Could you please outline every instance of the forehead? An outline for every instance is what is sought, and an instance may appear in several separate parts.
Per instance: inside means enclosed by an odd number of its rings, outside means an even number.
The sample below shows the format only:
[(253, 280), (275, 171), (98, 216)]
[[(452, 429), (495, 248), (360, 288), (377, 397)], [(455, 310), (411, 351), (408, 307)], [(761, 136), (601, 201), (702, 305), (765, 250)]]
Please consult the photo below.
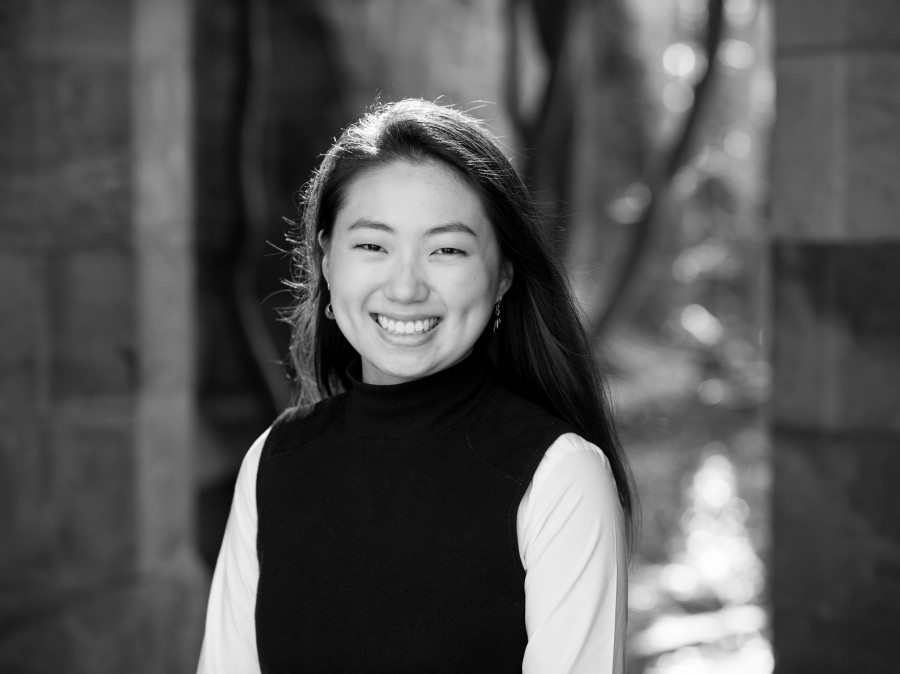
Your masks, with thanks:
[(433, 161), (418, 163), (398, 161), (367, 170), (351, 180), (346, 189), (335, 222), (336, 230), (345, 229), (360, 219), (382, 222), (392, 227), (417, 230), (455, 222), (465, 223), (477, 231), (484, 230), (493, 234), (493, 229), (485, 213), (481, 199), (476, 190), (450, 168)]

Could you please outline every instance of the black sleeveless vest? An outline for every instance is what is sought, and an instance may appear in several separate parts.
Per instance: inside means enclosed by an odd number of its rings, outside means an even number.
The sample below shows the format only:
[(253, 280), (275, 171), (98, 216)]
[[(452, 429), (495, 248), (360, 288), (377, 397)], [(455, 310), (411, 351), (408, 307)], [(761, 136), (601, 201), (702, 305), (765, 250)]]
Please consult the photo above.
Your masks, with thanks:
[(517, 545), (516, 516), (519, 503), (546, 448), (571, 427), (504, 388), (473, 358), (424, 379), (392, 386), (375, 386), (356, 382), (349, 392), (329, 398), (311, 408), (287, 410), (274, 424), (262, 452), (257, 481), (259, 583), (256, 610), (257, 645), (263, 672), (519, 672), (527, 640), (524, 619), (524, 576)]

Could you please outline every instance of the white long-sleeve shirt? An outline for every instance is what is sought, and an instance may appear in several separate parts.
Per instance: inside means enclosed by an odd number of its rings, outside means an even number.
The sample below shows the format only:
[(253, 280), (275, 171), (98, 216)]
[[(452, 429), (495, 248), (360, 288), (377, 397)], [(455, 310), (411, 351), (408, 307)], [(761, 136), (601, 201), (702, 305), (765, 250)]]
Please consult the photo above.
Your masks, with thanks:
[[(583, 672), (622, 674), (625, 669), (625, 636), (627, 620), (627, 552), (623, 517), (608, 460), (599, 448), (572, 432), (559, 437), (545, 453), (516, 513), (519, 555), (525, 570), (525, 618), (528, 641), (521, 667), (524, 674)], [(252, 445), (242, 463), (211, 587), (198, 674), (257, 674), (260, 670), (257, 654), (254, 616), (259, 570), (256, 548), (257, 521), (256, 502), (256, 474), (268, 430)]]

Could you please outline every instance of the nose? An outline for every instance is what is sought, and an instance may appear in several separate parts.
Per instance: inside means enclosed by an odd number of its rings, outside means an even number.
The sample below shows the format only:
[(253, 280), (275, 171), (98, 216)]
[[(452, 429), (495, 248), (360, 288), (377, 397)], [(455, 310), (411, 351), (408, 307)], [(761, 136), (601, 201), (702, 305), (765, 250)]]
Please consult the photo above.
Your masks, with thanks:
[(428, 293), (428, 287), (425, 277), (424, 271), (421, 267), (421, 263), (413, 257), (398, 255), (390, 266), (389, 272), (384, 287), (385, 296), (390, 300), (400, 303), (411, 303), (426, 300)]

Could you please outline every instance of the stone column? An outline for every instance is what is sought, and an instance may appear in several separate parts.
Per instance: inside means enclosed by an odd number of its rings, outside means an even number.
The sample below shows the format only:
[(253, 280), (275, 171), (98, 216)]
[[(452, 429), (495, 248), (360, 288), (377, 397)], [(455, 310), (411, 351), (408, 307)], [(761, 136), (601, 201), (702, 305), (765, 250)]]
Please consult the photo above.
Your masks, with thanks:
[(772, 178), (774, 329), (772, 338), (775, 376), (773, 415), (774, 457), (774, 550), (771, 569), (777, 673), (895, 672), (900, 658), (900, 422), (900, 4), (892, 0), (778, 0), (772, 3), (776, 12), (778, 101)]
[(193, 410), (192, 193), (190, 75), (190, 0), (47, 1), (6, 3), (0, 15), (0, 598), (0, 672), (191, 672), (196, 665), (206, 583), (193, 551), (191, 463)]

